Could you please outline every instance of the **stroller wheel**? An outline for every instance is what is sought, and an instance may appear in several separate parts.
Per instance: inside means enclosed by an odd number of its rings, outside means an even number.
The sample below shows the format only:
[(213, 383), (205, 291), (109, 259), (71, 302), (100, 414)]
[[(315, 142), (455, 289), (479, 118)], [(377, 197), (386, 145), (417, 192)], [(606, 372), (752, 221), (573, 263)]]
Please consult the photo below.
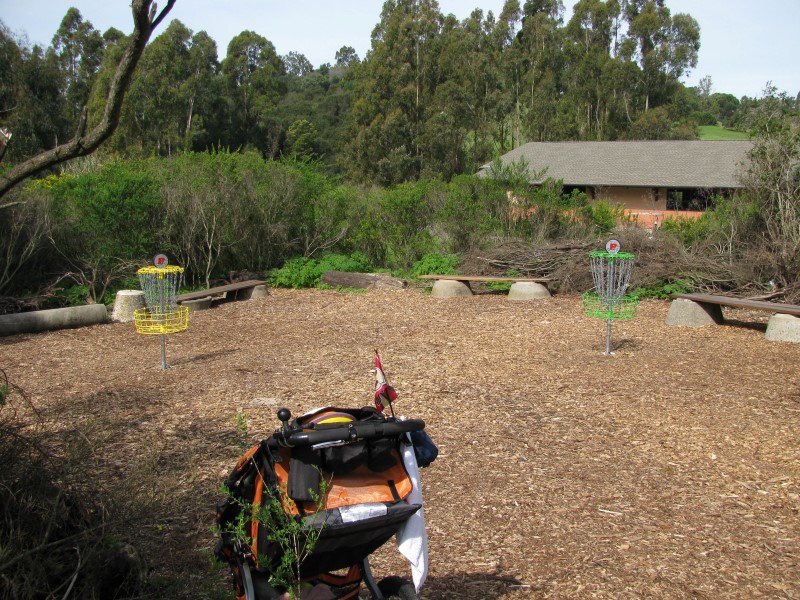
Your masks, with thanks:
[(391, 600), (396, 598), (400, 600), (420, 600), (412, 583), (400, 577), (394, 576), (390, 576), (381, 580), (378, 584), (378, 588), (387, 600)]

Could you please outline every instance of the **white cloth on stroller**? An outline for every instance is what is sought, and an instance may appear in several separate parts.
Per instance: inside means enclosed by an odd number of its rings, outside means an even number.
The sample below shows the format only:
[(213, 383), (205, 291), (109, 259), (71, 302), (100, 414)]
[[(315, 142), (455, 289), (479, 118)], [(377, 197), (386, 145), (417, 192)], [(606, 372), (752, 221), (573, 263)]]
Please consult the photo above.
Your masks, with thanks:
[[(428, 543), (425, 525), (424, 505), (419, 510), (409, 518), (397, 533), (396, 538), (399, 552), (407, 559), (411, 567), (413, 583), (418, 592), (426, 580), (428, 569)], [(407, 499), (407, 503), (423, 505), (420, 475), (414, 451), (413, 445), (403, 443), (402, 448), (402, 454), (405, 468), (412, 483), (412, 490)]]

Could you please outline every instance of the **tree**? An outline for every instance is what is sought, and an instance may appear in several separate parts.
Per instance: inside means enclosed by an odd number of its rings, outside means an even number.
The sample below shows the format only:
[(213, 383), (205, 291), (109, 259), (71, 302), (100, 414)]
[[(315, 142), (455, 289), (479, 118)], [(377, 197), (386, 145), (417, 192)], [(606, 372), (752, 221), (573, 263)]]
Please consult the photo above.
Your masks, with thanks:
[(222, 72), (225, 79), (231, 130), (227, 141), (230, 146), (237, 147), (250, 145), (259, 149), (267, 156), (277, 156), (279, 148), (279, 132), (273, 119), (275, 109), (285, 90), (282, 79), (285, 72), (284, 63), (277, 54), (274, 45), (265, 38), (251, 31), (244, 31), (232, 39), (228, 46), (226, 58), (222, 61)]
[(607, 139), (611, 99), (614, 95), (614, 86), (609, 80), (616, 60), (611, 56), (614, 39), (614, 24), (619, 14), (619, 6), (616, 1), (604, 2), (600, 0), (581, 0), (574, 6), (574, 13), (565, 30), (565, 43), (564, 54), (566, 63), (563, 74), (564, 94), (568, 101), (565, 105), (569, 114), (561, 114), (572, 121), (568, 135), (572, 138), (599, 140)]
[(353, 141), (349, 145), (350, 170), (354, 176), (361, 179), (376, 179), (384, 183), (412, 180), (419, 176), (424, 155), (420, 142), (421, 125), (427, 108), (434, 96), (438, 73), (437, 38), (440, 32), (442, 17), (435, 0), (387, 0), (383, 6), (381, 21), (372, 32), (372, 50), (356, 70), (353, 116), (356, 130)]
[(89, 21), (84, 21), (79, 10), (73, 7), (68, 10), (52, 40), (50, 52), (54, 54), (61, 76), (62, 95), (66, 98), (67, 119), (71, 124), (78, 119), (82, 108), (87, 102), (95, 76), (101, 64), (104, 47), (104, 39)]
[(358, 56), (354, 48), (350, 46), (342, 46), (335, 54), (336, 67), (348, 67), (354, 64), (358, 64), (360, 61)]
[[(790, 108), (791, 100), (784, 95), (775, 95), (775, 88), (768, 86), (763, 97), (754, 113), (752, 134), (756, 142), (749, 156), (749, 166), (743, 180), (749, 198), (756, 203), (765, 227), (762, 238), (758, 240), (759, 245), (766, 249), (772, 260), (772, 277), (782, 287), (796, 286), (800, 276), (800, 118), (797, 111)], [(800, 290), (794, 289), (796, 295)]]
[(183, 149), (189, 100), (186, 85), (191, 78), (190, 49), (192, 32), (178, 20), (173, 20), (166, 29), (149, 44), (143, 54), (138, 68), (133, 78), (124, 107), (119, 129), (125, 138), (125, 146), (138, 145), (142, 153), (170, 154), (174, 150)]
[(0, 125), (6, 130), (7, 158), (11, 161), (17, 161), (40, 152), (46, 148), (57, 144), (63, 130), (63, 103), (60, 91), (59, 73), (52, 56), (45, 57), (40, 47), (29, 48), (15, 40), (4, 26), (0, 28)]
[(294, 122), (288, 129), (286, 139), (286, 143), (288, 155), (296, 159), (308, 159), (312, 158), (315, 152), (315, 147), (317, 135), (317, 131), (313, 124), (303, 118)]
[(282, 57), (283, 62), (286, 68), (286, 73), (299, 77), (301, 77), (313, 71), (313, 66), (307, 58), (302, 54), (291, 50), (286, 56)]
[(153, 0), (132, 0), (131, 4), (134, 27), (111, 82), (104, 109), (97, 125), (87, 132), (88, 110), (84, 107), (76, 125), (74, 136), (67, 141), (28, 159), (12, 168), (0, 176), (0, 197), (26, 178), (43, 170), (75, 157), (88, 155), (98, 148), (114, 131), (118, 124), (123, 100), (139, 60), (152, 33), (174, 6), (176, 0), (166, 0), (166, 5), (159, 13)]
[(525, 2), (522, 15), (522, 27), (515, 39), (510, 50), (512, 54), (511, 62), (516, 61), (519, 84), (519, 101), (516, 106), (522, 132), (527, 140), (542, 141), (552, 140), (555, 134), (553, 127), (560, 97), (559, 86), (563, 72), (562, 50), (564, 42), (562, 29), (564, 6), (560, 0), (538, 0)]
[(642, 71), (641, 77), (642, 91), (645, 101), (645, 110), (665, 102), (669, 88), (677, 83), (680, 77), (696, 65), (700, 43), (700, 29), (696, 20), (687, 14), (676, 14), (673, 18), (663, 0), (624, 0), (624, 13), (628, 22), (628, 33), (622, 47), (622, 55), (629, 60), (637, 59)]

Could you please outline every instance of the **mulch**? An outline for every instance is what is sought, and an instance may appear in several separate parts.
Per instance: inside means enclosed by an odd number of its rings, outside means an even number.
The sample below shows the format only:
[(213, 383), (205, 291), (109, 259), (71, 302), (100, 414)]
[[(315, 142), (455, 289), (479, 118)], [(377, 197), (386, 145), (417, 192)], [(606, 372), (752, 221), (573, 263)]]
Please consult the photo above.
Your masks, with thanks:
[[(94, 469), (88, 477), (110, 509), (147, 508), (123, 530), (148, 564), (150, 575), (171, 585), (171, 597), (209, 598), (208, 580), (225, 583), (225, 572), (208, 559), (217, 537), (211, 529), (220, 483), (246, 447), (279, 426), (274, 412), (283, 405), (296, 414), (321, 405), (361, 406), (371, 404), (373, 351), (379, 349), (389, 381), (398, 390), (397, 413), (424, 419), (441, 455), (423, 474), (431, 569), (421, 596), (427, 600), (541, 598), (800, 598), (800, 345), (765, 340), (766, 315), (726, 309), (726, 325), (699, 328), (667, 327), (668, 301), (641, 301), (635, 319), (613, 322), (611, 355), (605, 355), (606, 322), (585, 316), (578, 295), (511, 303), (504, 295), (487, 293), (464, 299), (435, 299), (415, 289), (361, 293), (314, 290), (272, 290), (268, 298), (226, 304), (191, 314), (188, 331), (166, 337), (168, 369), (161, 369), (159, 337), (138, 335), (131, 322), (0, 338), (1, 363), (12, 382), (28, 391), (52, 433), (77, 429), (85, 435)], [(375, 574), (409, 574), (390, 543), (374, 554)]]

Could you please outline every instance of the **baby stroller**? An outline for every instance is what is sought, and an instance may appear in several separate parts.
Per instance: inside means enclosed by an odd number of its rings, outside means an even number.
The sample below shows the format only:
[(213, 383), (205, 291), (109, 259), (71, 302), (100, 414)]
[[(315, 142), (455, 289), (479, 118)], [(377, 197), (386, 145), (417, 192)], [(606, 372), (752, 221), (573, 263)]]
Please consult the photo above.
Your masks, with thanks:
[(271, 519), (254, 517), (260, 508), (278, 506), (295, 527), (290, 541), (296, 549), (312, 539), (311, 549), (306, 555), (290, 557), (292, 576), (309, 588), (324, 588), (318, 598), (358, 599), (363, 583), (374, 600), (398, 597), (402, 600), (418, 600), (415, 586), (407, 580), (392, 576), (376, 582), (369, 568), (369, 556), (399, 531), (421, 509), (421, 504), (408, 502), (414, 486), (404, 462), (409, 436), (424, 429), (424, 422), (418, 419), (400, 420), (384, 414), (379, 408), (348, 409), (329, 407), (313, 411), (293, 420), (288, 409), (282, 408), (276, 413), (283, 426), (244, 454), (225, 482), (229, 496), (217, 506), (217, 522), (221, 536), (215, 554), (229, 564), (237, 600), (273, 600), (280, 599), (286, 588), (275, 581), (275, 574), (282, 564), (286, 567), (287, 545), (281, 542)]

